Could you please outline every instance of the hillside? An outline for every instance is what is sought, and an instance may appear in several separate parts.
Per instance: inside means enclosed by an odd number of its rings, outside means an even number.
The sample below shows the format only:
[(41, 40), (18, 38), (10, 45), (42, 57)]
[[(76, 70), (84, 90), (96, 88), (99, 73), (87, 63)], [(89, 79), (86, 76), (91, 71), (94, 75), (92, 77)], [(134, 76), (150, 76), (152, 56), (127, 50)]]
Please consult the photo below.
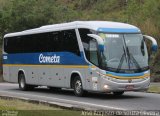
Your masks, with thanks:
[[(156, 38), (160, 45), (160, 38), (159, 40), (160, 34), (160, 0), (77, 0), (22, 0), (0, 0), (0, 37), (1, 39), (5, 33), (20, 31), (27, 29), (38, 27), (44, 25), (58, 23), (73, 21), (78, 20), (100, 20), (115, 21), (129, 23), (137, 26), (141, 29), (144, 34), (150, 35)], [(160, 57), (160, 51), (151, 62), (152, 71), (154, 72), (153, 75), (157, 75), (160, 71), (160, 62), (158, 61)], [(0, 45), (2, 43), (0, 38)]]

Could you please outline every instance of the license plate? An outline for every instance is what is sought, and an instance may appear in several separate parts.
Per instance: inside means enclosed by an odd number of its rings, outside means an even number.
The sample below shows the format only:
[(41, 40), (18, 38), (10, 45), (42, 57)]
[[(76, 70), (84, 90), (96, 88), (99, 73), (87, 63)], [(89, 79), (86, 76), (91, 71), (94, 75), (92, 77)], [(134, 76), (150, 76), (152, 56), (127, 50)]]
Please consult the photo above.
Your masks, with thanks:
[(126, 90), (130, 90), (134, 89), (134, 85), (126, 85), (125, 89), (126, 87)]

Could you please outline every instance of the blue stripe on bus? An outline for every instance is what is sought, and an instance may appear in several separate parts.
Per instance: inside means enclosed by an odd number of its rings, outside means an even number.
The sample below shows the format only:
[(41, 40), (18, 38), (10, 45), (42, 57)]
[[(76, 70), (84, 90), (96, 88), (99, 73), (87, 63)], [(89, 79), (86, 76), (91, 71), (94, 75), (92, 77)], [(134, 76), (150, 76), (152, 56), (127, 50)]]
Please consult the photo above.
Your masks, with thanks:
[(134, 29), (128, 28), (129, 29), (119, 28), (98, 28), (97, 32), (98, 31), (102, 32), (115, 33), (140, 33), (140, 30), (137, 28), (132, 28)]
[[(146, 71), (145, 72), (137, 73), (128, 74), (124, 73), (116, 73), (108, 71), (106, 71), (106, 74), (110, 74), (116, 76), (130, 77), (137, 76), (143, 76), (144, 75)], [(147, 70), (147, 72), (148, 72), (148, 71)]]
[[(85, 60), (82, 52), (81, 55), (82, 56), (76, 56), (78, 55), (68, 52), (46, 52), (42, 53), (25, 53), (9, 54), (4, 54), (3, 57), (3, 64), (54, 64), (59, 65), (57, 64), (68, 65), (86, 65), (88, 64)], [(60, 57), (60, 61), (59, 62), (53, 61), (51, 63), (51, 59), (50, 62), (40, 62), (39, 59), (40, 54), (43, 54), (44, 58), (45, 56), (50, 57), (58, 56)]]

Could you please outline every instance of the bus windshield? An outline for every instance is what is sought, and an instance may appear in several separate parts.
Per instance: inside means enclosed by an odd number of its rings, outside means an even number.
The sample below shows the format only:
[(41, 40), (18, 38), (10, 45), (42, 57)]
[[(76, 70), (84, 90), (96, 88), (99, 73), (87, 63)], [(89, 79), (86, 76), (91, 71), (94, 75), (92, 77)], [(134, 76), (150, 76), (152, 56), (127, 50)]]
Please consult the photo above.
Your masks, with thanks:
[(102, 64), (105, 69), (117, 72), (127, 72), (132, 73), (148, 70), (148, 54), (146, 45), (143, 38), (142, 34), (110, 34), (100, 33), (99, 35), (103, 38), (104, 42), (104, 49), (103, 53), (101, 53)]

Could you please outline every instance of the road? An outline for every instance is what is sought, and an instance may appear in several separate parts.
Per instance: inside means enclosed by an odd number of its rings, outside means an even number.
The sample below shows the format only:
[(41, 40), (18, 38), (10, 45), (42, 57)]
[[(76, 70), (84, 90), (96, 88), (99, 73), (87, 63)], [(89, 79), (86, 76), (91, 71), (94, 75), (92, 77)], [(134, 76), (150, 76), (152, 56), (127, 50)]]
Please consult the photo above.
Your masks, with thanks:
[(66, 106), (81, 108), (87, 109), (105, 110), (111, 109), (118, 110), (160, 110), (160, 94), (147, 93), (141, 92), (126, 92), (123, 96), (119, 97), (116, 97), (111, 94), (98, 94), (94, 93), (89, 94), (85, 97), (78, 97), (74, 96), (73, 91), (69, 90), (62, 90), (57, 92), (51, 91), (45, 87), (37, 88), (35, 90), (31, 91), (23, 91), (19, 90), (18, 85), (19, 84), (1, 83), (0, 84), (0, 96), (11, 96), (15, 97), (24, 98), (35, 100), (44, 101), (52, 103), (57, 103)]

